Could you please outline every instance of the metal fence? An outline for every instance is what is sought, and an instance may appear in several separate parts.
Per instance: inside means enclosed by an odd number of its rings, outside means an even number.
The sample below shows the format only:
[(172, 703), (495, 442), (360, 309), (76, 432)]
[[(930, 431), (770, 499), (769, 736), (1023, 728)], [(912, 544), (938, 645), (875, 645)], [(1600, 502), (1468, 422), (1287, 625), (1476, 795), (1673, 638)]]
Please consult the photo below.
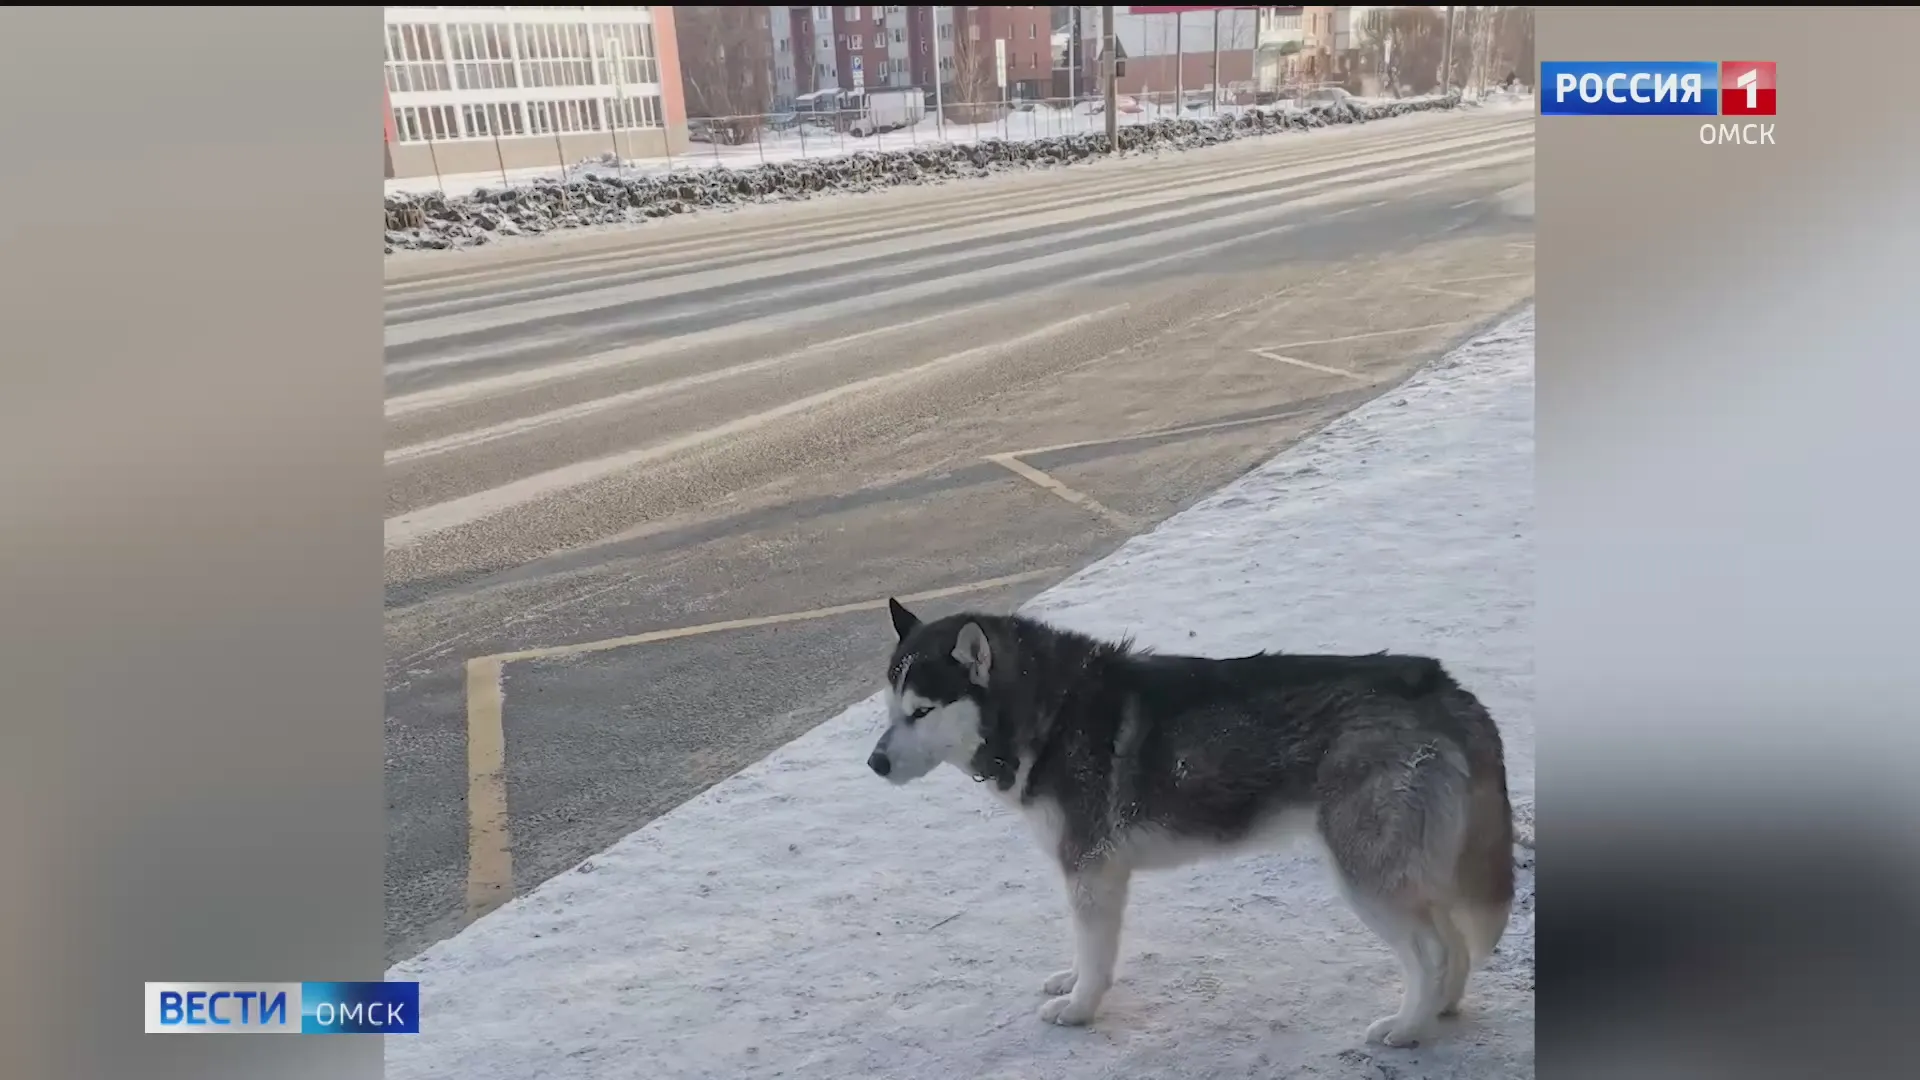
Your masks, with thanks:
[[(446, 174), (388, 182), (389, 191), (464, 193), (480, 187), (521, 186), (577, 179), (584, 175), (628, 178), (686, 169), (722, 167), (739, 168), (843, 156), (864, 151), (889, 151), (934, 144), (967, 144), (990, 140), (1017, 141), (1105, 133), (1106, 123), (1104, 96), (979, 102), (945, 102), (941, 108), (917, 105), (892, 115), (878, 109), (797, 112), (697, 118), (688, 121), (689, 142), (682, 152), (654, 158), (631, 158), (612, 148), (620, 145), (617, 133), (610, 138), (610, 150), (593, 158), (565, 160), (557, 152), (548, 164), (528, 164), (524, 147), (510, 157), (495, 144), (497, 167), (484, 173)], [(1117, 95), (1118, 124), (1141, 125), (1164, 119), (1232, 116), (1255, 108), (1297, 107), (1346, 95), (1334, 85), (1300, 84), (1273, 91), (1228, 87)], [(553, 149), (565, 152), (557, 139)]]

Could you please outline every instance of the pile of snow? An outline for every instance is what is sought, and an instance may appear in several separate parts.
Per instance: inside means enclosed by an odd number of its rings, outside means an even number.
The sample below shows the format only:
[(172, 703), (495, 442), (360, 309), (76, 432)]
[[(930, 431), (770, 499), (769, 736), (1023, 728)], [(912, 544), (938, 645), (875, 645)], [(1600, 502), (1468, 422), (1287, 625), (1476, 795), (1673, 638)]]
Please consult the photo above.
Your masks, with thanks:
[(1366, 1046), (1365, 1027), (1398, 1006), (1399, 966), (1337, 897), (1326, 872), (1310, 855), (1253, 857), (1136, 878), (1116, 986), (1091, 1029), (1062, 1029), (1039, 1020), (1043, 979), (1069, 962), (1068, 925), (1059, 877), (1017, 817), (953, 769), (902, 789), (879, 782), (863, 764), (885, 716), (878, 694), (391, 972), (422, 983), (421, 1035), (386, 1042), (387, 1076), (476, 1080), (720, 1080), (957, 1077), (996, 1080), (1271, 1076), (1531, 1080), (1533, 1070), (1532, 644), (1533, 316), (1528, 310), (1036, 599), (1025, 611), (1054, 623), (1167, 651), (1223, 656), (1262, 650), (1420, 652), (1440, 657), (1501, 723), (1521, 835), (1516, 913), (1496, 956), (1471, 981), (1463, 1015), (1422, 1048)]
[[(744, 168), (716, 168), (633, 176), (588, 169), (563, 181), (556, 178), (520, 187), (481, 187), (468, 196), (449, 197), (439, 193), (393, 194), (386, 197), (386, 250), (457, 248), (487, 243), (499, 237), (535, 235), (560, 229), (639, 222), (701, 210), (948, 180), (1007, 170), (1056, 167), (1109, 156), (1105, 133), (1090, 132), (1043, 138), (934, 143), (808, 160), (779, 162)], [(1309, 108), (1265, 107), (1198, 119), (1165, 119), (1119, 127), (1122, 154), (1194, 149), (1250, 136), (1367, 122), (1414, 113), (1460, 107), (1460, 98), (1453, 96), (1361, 104), (1354, 100), (1321, 104)]]

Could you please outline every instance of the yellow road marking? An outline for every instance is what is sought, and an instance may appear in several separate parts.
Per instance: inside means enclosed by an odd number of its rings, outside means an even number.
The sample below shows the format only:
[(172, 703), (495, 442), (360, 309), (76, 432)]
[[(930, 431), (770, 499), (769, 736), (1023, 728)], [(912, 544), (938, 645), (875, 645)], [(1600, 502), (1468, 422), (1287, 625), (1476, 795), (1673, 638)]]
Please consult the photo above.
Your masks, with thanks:
[(469, 849), (466, 918), (470, 922), (506, 902), (513, 895), (511, 833), (505, 798), (502, 663), (492, 656), (469, 660), (466, 667), (466, 700), (468, 756), (468, 845)]
[[(728, 631), (791, 623), (886, 608), (885, 598), (808, 610), (709, 623), (586, 642), (475, 657), (466, 663), (466, 727), (468, 750), (468, 873), (465, 918), (469, 923), (507, 902), (514, 895), (511, 827), (506, 798), (503, 670), (509, 662), (584, 654)], [(1020, 584), (1060, 573), (1060, 567), (1048, 567), (1002, 577), (898, 596), (904, 602), (924, 602)]]

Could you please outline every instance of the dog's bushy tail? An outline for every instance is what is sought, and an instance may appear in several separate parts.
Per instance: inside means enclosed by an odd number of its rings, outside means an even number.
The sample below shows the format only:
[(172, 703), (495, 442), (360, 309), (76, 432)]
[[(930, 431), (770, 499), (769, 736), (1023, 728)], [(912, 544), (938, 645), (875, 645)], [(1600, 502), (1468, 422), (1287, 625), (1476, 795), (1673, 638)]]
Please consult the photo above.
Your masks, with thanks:
[(1493, 953), (1509, 922), (1515, 892), (1514, 831), (1512, 814), (1502, 763), (1488, 774), (1474, 775), (1469, 786), (1467, 827), (1455, 874), (1457, 903), (1452, 914), (1467, 942), (1473, 966), (1478, 967)]

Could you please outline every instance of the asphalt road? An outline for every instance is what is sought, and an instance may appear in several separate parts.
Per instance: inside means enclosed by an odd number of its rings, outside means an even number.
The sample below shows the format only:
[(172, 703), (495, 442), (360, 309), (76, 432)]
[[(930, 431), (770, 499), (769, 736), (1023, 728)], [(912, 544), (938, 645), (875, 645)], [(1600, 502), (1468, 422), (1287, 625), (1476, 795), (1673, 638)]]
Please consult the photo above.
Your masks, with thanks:
[[(884, 611), (832, 609), (945, 590), (919, 606), (1010, 608), (1366, 399), (1533, 293), (1531, 113), (1419, 117), (1152, 158), (738, 211), (468, 252), (390, 258), (387, 315), (388, 934), (391, 957), (407, 957), (508, 897), (568, 868), (873, 691), (890, 634)], [(469, 689), (470, 660), (503, 655), (497, 695)]]

